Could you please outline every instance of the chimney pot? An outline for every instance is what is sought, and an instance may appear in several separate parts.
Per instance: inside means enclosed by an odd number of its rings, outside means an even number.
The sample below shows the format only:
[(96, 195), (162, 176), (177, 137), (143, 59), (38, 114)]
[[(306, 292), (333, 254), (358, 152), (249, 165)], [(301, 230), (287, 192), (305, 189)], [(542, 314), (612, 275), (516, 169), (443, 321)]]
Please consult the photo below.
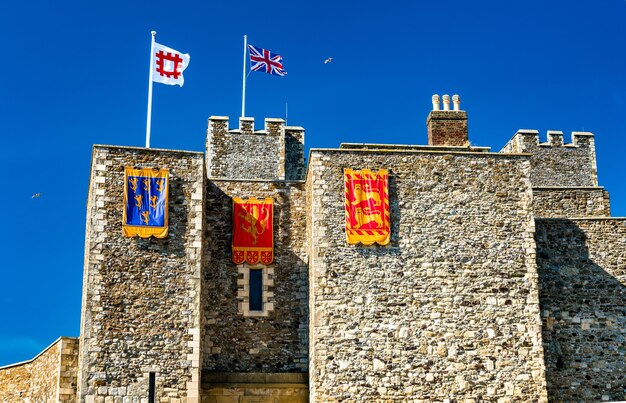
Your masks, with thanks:
[(438, 94), (436, 94), (432, 96), (432, 100), (433, 110), (435, 111), (439, 111), (440, 109), (440, 98)]
[(449, 111), (450, 109), (450, 96), (446, 94), (444, 95), (443, 96), (443, 110), (445, 111)]
[(456, 94), (452, 96), (453, 106), (453, 110), (456, 111), (460, 111), (460, 99), (459, 95)]

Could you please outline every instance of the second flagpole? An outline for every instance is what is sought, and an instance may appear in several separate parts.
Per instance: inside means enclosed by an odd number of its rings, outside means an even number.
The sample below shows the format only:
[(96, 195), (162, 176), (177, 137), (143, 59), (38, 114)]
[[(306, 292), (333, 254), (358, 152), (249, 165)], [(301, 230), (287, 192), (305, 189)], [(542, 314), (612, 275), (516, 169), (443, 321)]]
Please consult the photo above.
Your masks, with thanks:
[(242, 100), (242, 107), (241, 118), (245, 117), (245, 105), (246, 83), (246, 63), (247, 41), (247, 35), (244, 35), (244, 40), (243, 61), (243, 69)]

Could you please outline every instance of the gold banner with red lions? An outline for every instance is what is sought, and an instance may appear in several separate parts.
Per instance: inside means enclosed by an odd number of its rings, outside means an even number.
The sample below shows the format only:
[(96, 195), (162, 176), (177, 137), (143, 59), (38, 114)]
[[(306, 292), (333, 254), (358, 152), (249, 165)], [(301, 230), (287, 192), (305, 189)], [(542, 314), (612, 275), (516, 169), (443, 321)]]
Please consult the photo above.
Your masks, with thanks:
[(390, 221), (388, 191), (388, 170), (382, 169), (377, 172), (373, 172), (367, 169), (356, 171), (349, 169), (344, 169), (345, 191), (346, 227), (347, 243), (352, 244), (362, 243), (366, 245), (377, 243), (381, 245), (387, 245), (390, 241)]
[(265, 264), (271, 264), (273, 261), (273, 198), (267, 198), (263, 200), (259, 200), (255, 198), (244, 200), (240, 198), (233, 198), (233, 228), (232, 251), (232, 259), (235, 264), (241, 264), (245, 262), (252, 265), (260, 263)]

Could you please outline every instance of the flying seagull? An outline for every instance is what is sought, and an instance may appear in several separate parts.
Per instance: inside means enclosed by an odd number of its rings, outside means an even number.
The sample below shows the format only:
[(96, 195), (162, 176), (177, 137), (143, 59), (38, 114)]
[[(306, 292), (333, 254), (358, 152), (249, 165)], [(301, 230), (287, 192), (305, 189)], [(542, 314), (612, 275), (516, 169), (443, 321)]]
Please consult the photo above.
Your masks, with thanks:
[(324, 64), (328, 64), (328, 63), (332, 62), (333, 58), (331, 57), (329, 58), (327, 58), (324, 62)]
[(41, 198), (42, 194), (43, 193), (40, 192), (33, 194), (31, 198), (35, 199), (36, 198)]

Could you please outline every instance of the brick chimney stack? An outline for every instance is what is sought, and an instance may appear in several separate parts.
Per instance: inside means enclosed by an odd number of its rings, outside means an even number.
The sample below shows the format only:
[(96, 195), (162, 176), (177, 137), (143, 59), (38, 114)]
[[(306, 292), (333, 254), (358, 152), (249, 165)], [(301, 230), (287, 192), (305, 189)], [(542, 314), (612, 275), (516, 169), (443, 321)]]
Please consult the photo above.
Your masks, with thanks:
[(439, 99), (439, 95), (432, 95), (433, 110), (429, 114), (427, 119), (428, 139), (428, 145), (435, 146), (469, 146), (468, 133), (467, 112), (460, 110), (460, 97), (454, 94), (452, 98), (453, 106), (453, 110), (450, 110), (450, 95), (443, 95), (443, 110), (440, 110)]

